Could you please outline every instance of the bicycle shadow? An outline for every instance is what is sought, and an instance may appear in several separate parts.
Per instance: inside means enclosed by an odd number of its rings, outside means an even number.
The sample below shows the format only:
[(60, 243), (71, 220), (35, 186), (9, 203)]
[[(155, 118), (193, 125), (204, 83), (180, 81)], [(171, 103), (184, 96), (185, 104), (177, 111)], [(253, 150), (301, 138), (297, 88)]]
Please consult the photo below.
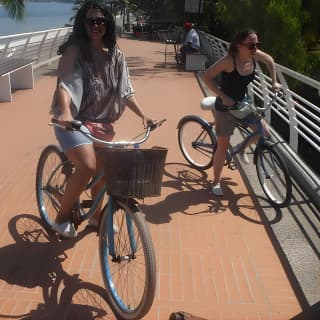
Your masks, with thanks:
[[(62, 262), (68, 257), (66, 251), (70, 249), (91, 231), (85, 230), (80, 232), (78, 238), (58, 241), (56, 236), (51, 234), (46, 231), (40, 219), (32, 215), (26, 214), (20, 214), (11, 219), (8, 224), (9, 232), (16, 242), (0, 248), (0, 278), (9, 284), (27, 288), (33, 288), (40, 287), (42, 290), (43, 302), (39, 303), (35, 310), (31, 310), (28, 314), (18, 315), (8, 315), (0, 314), (0, 318), (43, 319), (96, 319), (99, 314), (100, 319), (103, 316), (110, 316), (110, 319), (114, 319), (114, 314), (110, 311), (104, 289), (96, 285), (84, 282), (80, 279), (78, 274), (73, 275), (69, 275), (63, 268)], [(59, 293), (63, 284), (61, 296)], [(76, 318), (77, 314), (82, 316)]]
[[(233, 193), (233, 187), (237, 184), (230, 178), (226, 177), (221, 180), (224, 186), (224, 197), (215, 197), (210, 191), (210, 182), (208, 179), (208, 174), (204, 171), (198, 170), (187, 164), (177, 163), (166, 163), (164, 171), (164, 180), (162, 184), (163, 188), (171, 189), (176, 191), (171, 192), (161, 201), (151, 205), (145, 204), (141, 206), (146, 215), (146, 219), (150, 222), (155, 224), (166, 223), (170, 222), (172, 214), (181, 213), (192, 216), (204, 214), (222, 214), (228, 210), (234, 215), (256, 224), (264, 224), (259, 215), (247, 215), (252, 210), (256, 210), (255, 200), (253, 195), (245, 193)], [(247, 201), (241, 201), (248, 196), (252, 199), (252, 203)]]

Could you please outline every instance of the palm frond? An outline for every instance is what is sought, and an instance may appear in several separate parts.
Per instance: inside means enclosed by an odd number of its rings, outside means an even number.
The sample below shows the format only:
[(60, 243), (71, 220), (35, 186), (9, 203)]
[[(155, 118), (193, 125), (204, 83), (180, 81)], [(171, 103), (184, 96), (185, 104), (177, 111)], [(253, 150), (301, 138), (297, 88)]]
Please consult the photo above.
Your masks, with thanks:
[(0, 0), (0, 4), (2, 4), (5, 9), (8, 13), (8, 16), (12, 19), (18, 20), (22, 20), (24, 16), (25, 11), (24, 0)]

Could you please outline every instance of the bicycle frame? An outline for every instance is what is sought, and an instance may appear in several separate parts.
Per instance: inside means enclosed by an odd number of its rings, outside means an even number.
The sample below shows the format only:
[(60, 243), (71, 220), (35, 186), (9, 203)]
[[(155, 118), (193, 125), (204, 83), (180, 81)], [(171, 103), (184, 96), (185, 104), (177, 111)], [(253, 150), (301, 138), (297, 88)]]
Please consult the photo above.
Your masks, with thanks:
[[(113, 196), (109, 195), (109, 198), (107, 203), (103, 209), (102, 214), (108, 214), (107, 225), (107, 229), (108, 241), (110, 245), (109, 248), (109, 255), (115, 258), (114, 237), (115, 232), (113, 226), (113, 214), (114, 210), (113, 210), (115, 203)], [(86, 214), (82, 209), (82, 213), (80, 217), (80, 223), (92, 217), (94, 213), (98, 207), (100, 202), (102, 201), (103, 197), (106, 192), (106, 185), (100, 188), (97, 194), (92, 201), (90, 208)], [(126, 216), (126, 221), (130, 244), (132, 252), (133, 257), (137, 247), (135, 239), (133, 232), (133, 228), (131, 220), (129, 216)], [(97, 183), (103, 176), (103, 170), (94, 176), (87, 186), (85, 190), (86, 191), (90, 189), (97, 184)], [(80, 200), (78, 204), (80, 210), (81, 206)]]

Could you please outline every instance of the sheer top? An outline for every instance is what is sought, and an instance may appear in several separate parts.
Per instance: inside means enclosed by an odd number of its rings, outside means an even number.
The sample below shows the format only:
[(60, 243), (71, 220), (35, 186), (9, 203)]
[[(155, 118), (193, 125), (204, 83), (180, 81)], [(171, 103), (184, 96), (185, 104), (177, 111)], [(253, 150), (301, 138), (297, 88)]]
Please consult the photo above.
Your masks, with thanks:
[[(61, 59), (65, 59), (62, 63), (62, 67), (59, 66), (58, 75), (58, 86), (64, 88), (70, 96), (72, 101), (71, 110), (74, 118), (82, 121), (87, 120), (97, 122), (112, 123), (120, 117), (124, 110), (126, 103), (126, 99), (135, 94), (130, 81), (128, 68), (123, 54), (120, 49), (116, 47), (111, 54), (106, 53), (104, 54), (93, 54), (92, 61), (88, 61), (82, 57), (78, 49), (72, 49), (76, 53), (69, 54)], [(51, 110), (54, 116), (59, 115), (60, 109), (54, 97)]]

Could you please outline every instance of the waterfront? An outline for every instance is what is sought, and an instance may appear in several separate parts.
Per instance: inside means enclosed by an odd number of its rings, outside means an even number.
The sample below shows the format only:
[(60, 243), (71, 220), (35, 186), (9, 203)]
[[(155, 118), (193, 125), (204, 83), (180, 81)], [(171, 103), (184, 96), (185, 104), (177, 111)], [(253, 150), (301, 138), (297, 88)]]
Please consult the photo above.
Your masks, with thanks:
[(18, 22), (9, 18), (8, 14), (2, 6), (0, 6), (0, 36), (39, 31), (50, 29), (59, 28), (70, 22), (70, 17), (74, 16), (72, 9), (74, 3), (50, 2), (25, 2), (25, 16), (23, 20)]

